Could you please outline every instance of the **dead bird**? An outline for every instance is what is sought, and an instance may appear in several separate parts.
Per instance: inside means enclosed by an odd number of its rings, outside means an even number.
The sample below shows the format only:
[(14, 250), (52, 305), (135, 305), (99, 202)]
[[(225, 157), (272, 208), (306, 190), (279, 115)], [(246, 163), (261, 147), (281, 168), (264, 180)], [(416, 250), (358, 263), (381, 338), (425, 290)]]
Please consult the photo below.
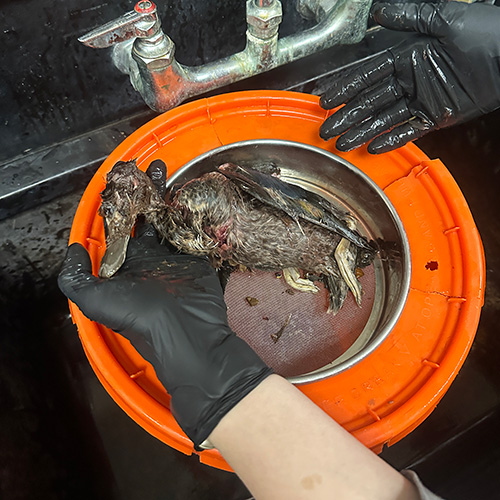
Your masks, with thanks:
[(361, 304), (361, 286), (355, 274), (356, 269), (370, 265), (376, 253), (375, 247), (356, 231), (356, 221), (353, 216), (338, 209), (321, 196), (279, 179), (279, 170), (272, 166), (259, 169), (227, 163), (218, 167), (217, 171), (207, 173), (176, 188), (172, 188), (163, 199), (149, 177), (132, 162), (118, 162), (108, 174), (99, 212), (104, 220), (106, 236), (106, 250), (99, 273), (101, 277), (111, 277), (123, 263), (131, 231), (138, 216), (142, 215), (157, 229), (158, 233), (180, 251), (193, 255), (206, 256), (217, 270), (225, 265), (271, 271), (283, 270), (283, 277), (293, 288), (303, 291), (317, 292), (318, 288), (313, 281), (301, 276), (300, 271), (320, 278), (330, 293), (328, 312), (338, 313), (350, 289), (357, 303)]

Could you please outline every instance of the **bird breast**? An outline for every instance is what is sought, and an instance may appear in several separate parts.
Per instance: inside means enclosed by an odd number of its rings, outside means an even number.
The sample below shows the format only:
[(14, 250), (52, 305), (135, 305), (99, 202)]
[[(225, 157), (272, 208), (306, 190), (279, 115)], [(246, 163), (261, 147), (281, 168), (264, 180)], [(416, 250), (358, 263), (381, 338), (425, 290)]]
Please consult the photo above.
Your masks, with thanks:
[(166, 238), (181, 251), (193, 254), (207, 255), (216, 267), (220, 267), (223, 261), (228, 261), (233, 264), (240, 264), (253, 269), (272, 270), (288, 267), (298, 267), (310, 272), (324, 272), (329, 258), (341, 238), (332, 232), (305, 221), (296, 221), (280, 210), (269, 206), (251, 197), (220, 173), (212, 172), (189, 182), (176, 192), (172, 199), (167, 201), (168, 207), (161, 231)]
[(320, 274), (324, 272), (329, 264), (331, 256), (340, 240), (340, 236), (306, 221), (297, 221), (280, 211), (272, 208), (259, 202), (255, 202), (255, 206), (250, 210), (243, 210), (235, 214), (232, 230), (228, 237), (229, 244), (233, 247), (233, 259), (239, 263), (251, 268), (266, 270), (271, 270), (290, 267), (297, 267), (306, 271)]

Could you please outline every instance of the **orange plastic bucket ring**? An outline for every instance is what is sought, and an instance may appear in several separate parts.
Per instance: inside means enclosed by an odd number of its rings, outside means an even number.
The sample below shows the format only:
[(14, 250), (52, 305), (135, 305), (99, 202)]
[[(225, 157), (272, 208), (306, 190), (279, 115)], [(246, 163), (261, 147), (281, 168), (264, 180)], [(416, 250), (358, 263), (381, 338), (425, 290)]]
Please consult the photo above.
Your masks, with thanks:
[[(95, 274), (105, 249), (102, 219), (97, 214), (106, 174), (118, 160), (137, 159), (138, 166), (145, 170), (152, 160), (161, 158), (167, 163), (169, 175), (200, 154), (226, 144), (253, 139), (272, 138), (306, 143), (335, 153), (360, 168), (380, 186), (396, 208), (408, 236), (412, 260), (411, 287), (406, 305), (396, 326), (384, 343), (373, 353), (350, 369), (328, 379), (300, 386), (300, 390), (368, 447), (377, 452), (403, 438), (428, 416), (446, 392), (466, 358), (476, 332), (484, 295), (485, 265), (481, 240), (465, 199), (450, 173), (439, 160), (431, 160), (412, 143), (393, 152), (372, 156), (364, 148), (348, 153), (337, 152), (333, 141), (325, 142), (318, 135), (319, 126), (330, 113), (320, 108), (317, 96), (281, 91), (252, 91), (222, 95), (186, 104), (157, 117), (128, 137), (109, 156), (92, 179), (82, 198), (73, 223), (70, 242), (81, 242), (90, 252)], [(70, 304), (72, 315), (89, 361), (105, 388), (126, 413), (145, 429), (165, 443), (187, 454), (193, 454), (193, 444), (184, 434), (169, 411), (169, 397), (158, 381), (153, 369), (124, 338), (102, 326), (87, 319), (74, 304)], [(217, 450), (200, 452), (201, 462), (223, 469), (231, 470)]]

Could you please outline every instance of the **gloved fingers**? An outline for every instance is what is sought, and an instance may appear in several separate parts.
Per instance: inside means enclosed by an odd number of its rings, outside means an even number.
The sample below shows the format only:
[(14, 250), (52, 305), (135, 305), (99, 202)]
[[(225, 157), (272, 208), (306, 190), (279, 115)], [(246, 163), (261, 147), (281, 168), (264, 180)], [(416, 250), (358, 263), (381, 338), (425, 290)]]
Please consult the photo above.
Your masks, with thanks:
[(76, 303), (76, 300), (82, 289), (100, 281), (97, 277), (93, 276), (91, 260), (87, 251), (80, 243), (74, 243), (68, 247), (66, 257), (64, 261), (58, 277), (58, 285), (63, 294), (71, 300)]
[(407, 105), (406, 100), (401, 99), (393, 105), (380, 112), (375, 116), (366, 120), (354, 128), (349, 130), (338, 138), (336, 145), (337, 149), (341, 151), (349, 151), (358, 147), (399, 124), (407, 121), (413, 116)]
[(149, 246), (153, 245), (157, 245), (159, 241), (158, 238), (158, 234), (156, 230), (152, 224), (147, 222), (145, 216), (139, 216), (136, 223), (134, 234), (134, 238)]
[(116, 311), (120, 306), (121, 298), (126, 289), (116, 285), (113, 278), (109, 279), (100, 279), (92, 274), (92, 264), (87, 250), (80, 243), (74, 243), (67, 249), (67, 254), (58, 277), (58, 285), (63, 294), (76, 305), (87, 318), (105, 325), (113, 330), (118, 331), (126, 326), (129, 314), (122, 311), (116, 315)]
[[(153, 161), (149, 166), (146, 172), (156, 189), (161, 199), (164, 199), (166, 192), (166, 187), (167, 169), (165, 163), (161, 160), (158, 159)], [(140, 239), (142, 243), (148, 246), (154, 246), (158, 244), (158, 233), (152, 224), (144, 217), (139, 217), (137, 221), (134, 234), (136, 239)]]
[(400, 31), (408, 31), (437, 36), (441, 35), (449, 23), (444, 17), (439, 4), (429, 3), (398, 3), (394, 4), (384, 3), (377, 3), (372, 9), (371, 13), (374, 20), (379, 24), (389, 29)]
[(418, 118), (414, 118), (390, 131), (375, 138), (368, 146), (368, 152), (374, 154), (384, 153), (398, 148), (413, 140), (420, 138), (432, 129), (430, 125)]
[(103, 316), (103, 304), (106, 304), (106, 285), (109, 281), (98, 278), (92, 274), (92, 264), (87, 250), (80, 243), (74, 243), (67, 249), (67, 254), (58, 277), (58, 285), (63, 294), (79, 307), (82, 312), (90, 319), (104, 324), (106, 319)]
[(320, 128), (320, 134), (321, 138), (326, 139), (342, 134), (352, 127), (373, 116), (380, 110), (392, 105), (396, 101), (403, 95), (403, 91), (395, 78), (390, 78), (388, 81), (384, 80), (381, 84), (366, 90), (351, 100), (327, 119)]
[(320, 99), (321, 106), (325, 109), (332, 109), (349, 100), (361, 92), (393, 74), (394, 70), (393, 57), (389, 52), (384, 52), (363, 63), (359, 64), (353, 69), (333, 82), (330, 87)]
[(151, 163), (146, 171), (146, 173), (152, 181), (161, 199), (165, 198), (166, 190), (167, 168), (165, 164), (162, 160), (158, 159)]

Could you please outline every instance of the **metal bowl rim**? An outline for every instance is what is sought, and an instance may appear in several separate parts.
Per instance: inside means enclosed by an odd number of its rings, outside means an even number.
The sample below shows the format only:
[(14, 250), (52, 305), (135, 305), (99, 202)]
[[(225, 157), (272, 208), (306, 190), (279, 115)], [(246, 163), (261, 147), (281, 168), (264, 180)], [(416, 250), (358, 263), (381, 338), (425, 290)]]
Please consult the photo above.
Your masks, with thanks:
[(397, 212), (385, 193), (370, 177), (357, 167), (340, 156), (315, 146), (294, 141), (274, 139), (253, 139), (231, 143), (208, 151), (194, 158), (178, 169), (167, 181), (167, 185), (175, 183), (176, 179), (182, 175), (194, 165), (204, 160), (222, 152), (241, 147), (264, 145), (271, 146), (283, 146), (304, 149), (321, 155), (340, 164), (353, 172), (375, 192), (383, 202), (390, 214), (401, 239), (403, 268), (401, 293), (394, 307), (392, 316), (376, 338), (351, 357), (335, 366), (325, 369), (320, 368), (315, 371), (287, 378), (291, 383), (298, 384), (309, 383), (325, 379), (349, 369), (368, 356), (380, 346), (387, 338), (395, 326), (405, 306), (410, 289), (411, 267), (410, 249), (406, 232)]

